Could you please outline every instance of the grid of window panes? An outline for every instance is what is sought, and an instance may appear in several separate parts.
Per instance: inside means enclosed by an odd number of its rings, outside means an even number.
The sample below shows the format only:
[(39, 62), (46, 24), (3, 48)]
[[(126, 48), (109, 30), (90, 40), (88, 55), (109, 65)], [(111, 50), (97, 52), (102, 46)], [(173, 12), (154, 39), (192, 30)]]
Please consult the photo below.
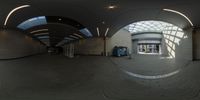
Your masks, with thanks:
[(165, 39), (166, 46), (168, 51), (168, 53), (171, 58), (175, 58), (175, 54), (176, 46), (180, 45), (180, 43), (181, 39), (185, 38), (187, 38), (183, 36), (185, 35), (182, 29), (176, 26), (170, 26), (166, 27), (163, 31), (163, 35)]
[(149, 53), (150, 54), (159, 54), (160, 48), (159, 49), (160, 45), (161, 44), (155, 44), (141, 43), (143, 44), (138, 44), (138, 53), (142, 54), (140, 53), (147, 54)]
[(160, 21), (155, 21), (152, 20), (148, 21), (141, 21), (133, 23), (125, 27), (124, 29), (128, 30), (129, 32), (134, 34), (138, 33), (151, 32), (162, 32), (166, 26), (172, 26), (172, 24)]

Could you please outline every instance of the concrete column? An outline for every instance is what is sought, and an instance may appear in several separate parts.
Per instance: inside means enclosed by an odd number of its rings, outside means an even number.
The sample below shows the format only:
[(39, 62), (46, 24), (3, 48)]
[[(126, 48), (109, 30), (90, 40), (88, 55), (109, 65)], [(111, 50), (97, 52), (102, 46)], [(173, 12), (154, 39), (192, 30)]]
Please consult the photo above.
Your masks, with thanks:
[(64, 46), (64, 55), (68, 57), (73, 58), (74, 56), (74, 44), (70, 43), (72, 44), (68, 44)]
[(161, 44), (160, 46), (159, 44), (159, 54), (162, 54)]
[(200, 60), (200, 41), (199, 43), (200, 37), (200, 28), (198, 27), (199, 28), (194, 28), (192, 32), (192, 48), (193, 50), (192, 49), (193, 60)]
[(72, 44), (69, 44), (69, 57), (72, 58), (74, 57), (74, 44), (70, 43)]
[(107, 54), (106, 50), (107, 52), (106, 47), (106, 37), (103, 37), (104, 43), (104, 54), (102, 55), (107, 56)]

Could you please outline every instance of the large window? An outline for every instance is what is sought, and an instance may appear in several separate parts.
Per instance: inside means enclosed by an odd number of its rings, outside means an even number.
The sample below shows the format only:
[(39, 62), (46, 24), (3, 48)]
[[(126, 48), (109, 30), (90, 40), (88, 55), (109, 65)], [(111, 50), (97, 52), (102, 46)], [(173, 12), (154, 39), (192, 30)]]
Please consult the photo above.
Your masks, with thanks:
[(159, 54), (160, 52), (160, 44), (151, 44), (145, 43), (141, 43), (139, 44), (138, 45), (138, 53), (141, 54)]

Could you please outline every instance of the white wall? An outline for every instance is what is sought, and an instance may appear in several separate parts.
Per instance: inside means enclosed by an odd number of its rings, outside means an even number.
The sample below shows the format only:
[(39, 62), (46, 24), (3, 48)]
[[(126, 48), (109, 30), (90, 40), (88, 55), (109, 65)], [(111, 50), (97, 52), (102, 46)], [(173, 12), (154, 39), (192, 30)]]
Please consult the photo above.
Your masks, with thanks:
[(116, 46), (123, 46), (128, 47), (130, 54), (132, 51), (132, 44), (131, 33), (126, 30), (122, 29), (120, 30), (111, 37), (112, 38), (107, 39), (107, 51), (109, 54), (110, 56), (112, 53), (112, 49)]
[(0, 31), (0, 59), (4, 59), (17, 58), (31, 55), (43, 52), (45, 52), (46, 49), (44, 45), (42, 45), (38, 42), (37, 41), (33, 41), (32, 38), (29, 37), (22, 33), (18, 31), (12, 30), (2, 30), (4, 31)]
[(161, 56), (166, 57), (170, 55), (168, 55), (169, 53), (167, 49), (166, 43), (163, 35), (162, 34), (161, 47)]
[(187, 61), (185, 62), (190, 61), (193, 59), (192, 52), (193, 54), (192, 41), (192, 29), (187, 29), (189, 30), (184, 30), (185, 35), (183, 39), (181, 40), (179, 45), (176, 46), (176, 61), (181, 61), (179, 62)]

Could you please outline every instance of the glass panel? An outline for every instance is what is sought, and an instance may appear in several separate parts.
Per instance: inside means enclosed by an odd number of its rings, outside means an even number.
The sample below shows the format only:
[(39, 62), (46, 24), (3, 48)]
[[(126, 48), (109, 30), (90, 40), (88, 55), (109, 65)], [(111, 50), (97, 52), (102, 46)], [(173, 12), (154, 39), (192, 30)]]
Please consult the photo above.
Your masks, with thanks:
[(92, 35), (90, 31), (86, 28), (79, 30), (80, 32), (84, 34), (84, 35), (88, 37), (92, 37)]
[(27, 29), (35, 26), (47, 24), (46, 17), (44, 16), (39, 16), (41, 17), (37, 17), (29, 19), (23, 22), (19, 25), (17, 27), (21, 29), (26, 30)]
[[(163, 31), (165, 27), (173, 25), (165, 22), (159, 21), (155, 21), (151, 20), (149, 21), (142, 21), (130, 24), (129, 26), (128, 24), (128, 28), (124, 28), (127, 30), (131, 33), (135, 34), (137, 33), (152, 32), (161, 32)], [(173, 28), (177, 30), (177, 27), (175, 27)], [(169, 28), (171, 28), (170, 26)]]

